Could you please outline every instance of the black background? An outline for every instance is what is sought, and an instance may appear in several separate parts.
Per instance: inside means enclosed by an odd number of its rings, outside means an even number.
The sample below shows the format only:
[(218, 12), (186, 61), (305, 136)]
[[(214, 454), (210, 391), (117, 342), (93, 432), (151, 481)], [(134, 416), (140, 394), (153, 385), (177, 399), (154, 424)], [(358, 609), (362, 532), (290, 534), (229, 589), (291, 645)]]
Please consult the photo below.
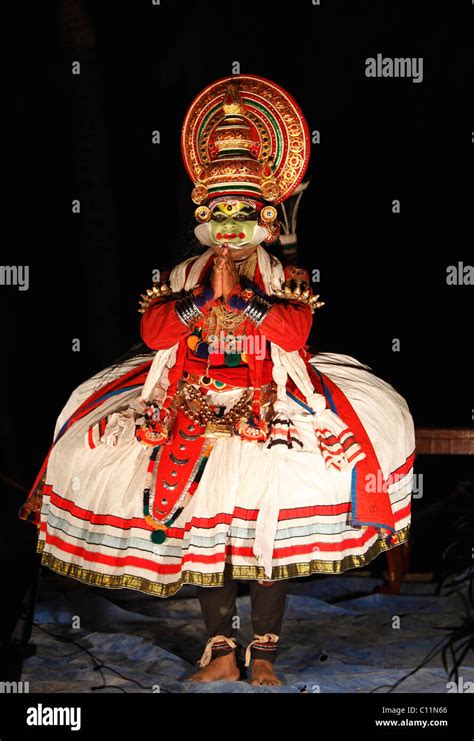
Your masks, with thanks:
[[(173, 265), (186, 250), (193, 227), (191, 189), (180, 155), (181, 124), (191, 100), (211, 81), (232, 74), (232, 62), (239, 61), (242, 73), (261, 74), (286, 88), (301, 105), (311, 129), (321, 131), (321, 143), (313, 146), (310, 167), (311, 184), (303, 198), (298, 223), (300, 264), (321, 271), (320, 292), (327, 305), (316, 315), (310, 343), (317, 349), (353, 355), (391, 383), (406, 397), (417, 425), (471, 425), (473, 405), (470, 362), (472, 286), (447, 286), (446, 267), (472, 259), (468, 178), (472, 147), (469, 115), (468, 43), (472, 9), (470, 2), (339, 2), (300, 0), (289, 2), (160, 2), (76, 2), (69, 0), (25, 13), (20, 4), (11, 25), (9, 133), (3, 143), (6, 154), (13, 155), (13, 166), (6, 176), (6, 220), (13, 228), (2, 250), (2, 265), (30, 265), (30, 290), (22, 292), (13, 286), (1, 286), (3, 370), (7, 370), (7, 396), (1, 407), (3, 474), (28, 489), (50, 445), (55, 419), (73, 388), (139, 341), (138, 296), (151, 282), (151, 270)], [(424, 80), (366, 78), (365, 59), (380, 54), (393, 57), (424, 57)], [(71, 61), (81, 61), (81, 76), (71, 75)], [(71, 214), (72, 199), (81, 200), (81, 215)], [(401, 214), (392, 214), (392, 199), (401, 201)], [(160, 130), (161, 144), (152, 145), (152, 130)], [(72, 352), (72, 339), (80, 338), (82, 352)], [(392, 352), (392, 339), (400, 338), (401, 352)]]

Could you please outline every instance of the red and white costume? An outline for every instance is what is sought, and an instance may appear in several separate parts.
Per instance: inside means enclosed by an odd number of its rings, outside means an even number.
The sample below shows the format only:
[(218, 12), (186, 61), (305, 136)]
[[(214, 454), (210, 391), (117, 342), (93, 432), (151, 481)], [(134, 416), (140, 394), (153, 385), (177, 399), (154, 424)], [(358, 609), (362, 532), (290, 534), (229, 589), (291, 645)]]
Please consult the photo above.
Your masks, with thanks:
[[(368, 563), (379, 553), (405, 541), (409, 530), (414, 447), (414, 425), (405, 401), (395, 390), (354, 359), (343, 355), (320, 353), (311, 357), (304, 347), (313, 320), (309, 307), (294, 301), (273, 305), (258, 331), (265, 336), (289, 372), (285, 386), (288, 412), (303, 446), (269, 448), (264, 444), (233, 437), (216, 439), (197, 437), (188, 418), (178, 414), (174, 424), (171, 443), (158, 448), (158, 479), (154, 481), (156, 507), (167, 494), (160, 480), (173, 482), (171, 471), (178, 471), (179, 491), (173, 494), (187, 498), (187, 503), (169, 528), (164, 543), (153, 543), (142, 510), (143, 487), (149, 465), (149, 450), (139, 443), (128, 405), (143, 395), (144, 388), (156, 389), (181, 357), (183, 373), (205, 374), (205, 362), (193, 354), (185, 342), (190, 333), (173, 311), (174, 299), (153, 302), (142, 318), (143, 339), (156, 353), (140, 356), (91, 378), (75, 390), (58, 419), (54, 443), (23, 514), (31, 517), (41, 489), (42, 495), (38, 549), (42, 552), (42, 562), (52, 569), (94, 585), (132, 588), (160, 596), (171, 596), (184, 584), (221, 585), (224, 573), (240, 579), (278, 579), (320, 573), (336, 573)], [(349, 457), (324, 455), (324, 445), (317, 436), (303, 381), (297, 377), (303, 366), (314, 388), (312, 400), (324, 397), (326, 407), (341, 420), (342, 442), (350, 429), (356, 442), (348, 448)], [(210, 400), (231, 406), (242, 387), (249, 385), (248, 365), (209, 370), (210, 377), (240, 388), (207, 392)], [(173, 291), (204, 281), (212, 263), (212, 249), (179, 265), (170, 275)], [(258, 246), (258, 267), (254, 279), (269, 296), (284, 276), (280, 262)], [(274, 364), (269, 356), (263, 362), (262, 385), (270, 383)]]

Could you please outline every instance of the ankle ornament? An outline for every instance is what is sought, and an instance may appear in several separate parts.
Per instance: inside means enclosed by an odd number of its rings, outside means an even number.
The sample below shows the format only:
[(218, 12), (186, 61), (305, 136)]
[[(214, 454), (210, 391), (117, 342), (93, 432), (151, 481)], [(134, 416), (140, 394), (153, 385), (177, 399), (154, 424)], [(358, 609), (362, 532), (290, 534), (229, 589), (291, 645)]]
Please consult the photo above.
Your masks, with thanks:
[(245, 654), (245, 665), (247, 668), (250, 664), (252, 656), (252, 647), (261, 651), (272, 653), (277, 650), (277, 643), (280, 637), (271, 633), (266, 633), (265, 635), (259, 635), (255, 634), (254, 640), (248, 644)]
[(207, 643), (203, 654), (198, 662), (202, 668), (208, 665), (212, 658), (213, 649), (216, 650), (226, 647), (226, 643), (229, 648), (234, 649), (237, 647), (237, 643), (234, 638), (221, 635), (217, 635), (210, 638)]

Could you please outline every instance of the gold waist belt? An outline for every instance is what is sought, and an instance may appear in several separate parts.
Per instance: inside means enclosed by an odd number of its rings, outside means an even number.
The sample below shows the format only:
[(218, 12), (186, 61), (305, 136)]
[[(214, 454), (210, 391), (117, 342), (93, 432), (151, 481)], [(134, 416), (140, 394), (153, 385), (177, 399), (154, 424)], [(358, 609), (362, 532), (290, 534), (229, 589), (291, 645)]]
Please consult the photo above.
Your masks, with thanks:
[[(189, 419), (202, 428), (201, 434), (207, 437), (228, 437), (232, 436), (236, 422), (243, 417), (247, 417), (251, 413), (252, 387), (235, 387), (227, 385), (227, 389), (220, 386), (219, 391), (234, 389), (241, 390), (241, 394), (237, 397), (236, 401), (230, 409), (226, 409), (226, 405), (210, 404), (206, 398), (206, 394), (198, 384), (192, 381), (188, 373), (188, 377), (182, 385), (175, 398), (174, 406), (186, 415)], [(275, 395), (274, 390), (274, 384), (267, 384), (261, 387), (262, 395), (262, 407), (266, 407)]]

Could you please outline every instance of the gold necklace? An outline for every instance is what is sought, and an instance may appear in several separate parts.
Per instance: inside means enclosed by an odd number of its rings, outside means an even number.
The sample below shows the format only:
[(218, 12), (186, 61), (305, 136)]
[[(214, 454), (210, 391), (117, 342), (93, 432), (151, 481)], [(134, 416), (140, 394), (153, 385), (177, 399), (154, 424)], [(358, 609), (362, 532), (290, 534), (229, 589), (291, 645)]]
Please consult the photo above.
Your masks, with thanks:
[(237, 271), (239, 275), (244, 276), (252, 280), (254, 276), (257, 263), (257, 252), (255, 249), (248, 257), (239, 263), (234, 263)]
[(203, 339), (209, 336), (219, 337), (221, 330), (232, 332), (246, 319), (242, 312), (228, 310), (223, 303), (217, 306), (212, 308), (209, 316), (203, 320), (202, 331), (202, 335)]

